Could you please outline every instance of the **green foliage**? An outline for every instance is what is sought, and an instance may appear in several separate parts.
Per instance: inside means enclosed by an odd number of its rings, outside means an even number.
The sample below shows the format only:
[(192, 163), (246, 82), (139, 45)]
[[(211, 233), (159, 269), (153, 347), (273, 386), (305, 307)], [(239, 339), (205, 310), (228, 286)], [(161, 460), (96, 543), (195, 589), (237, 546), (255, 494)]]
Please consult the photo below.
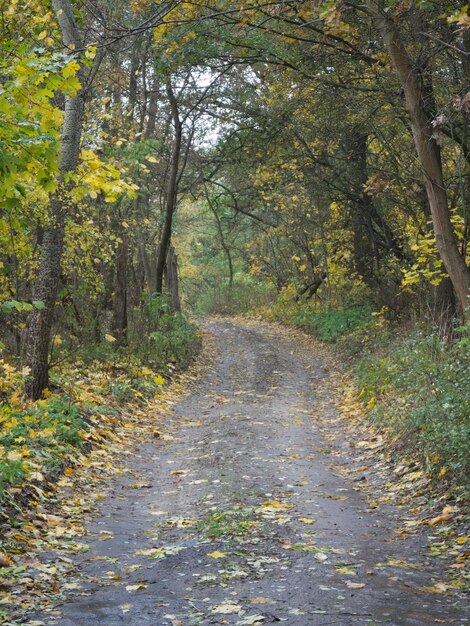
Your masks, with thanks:
[(304, 307), (300, 308), (294, 318), (294, 324), (299, 327), (317, 336), (323, 341), (333, 342), (345, 334), (364, 327), (371, 322), (371, 308), (363, 306), (357, 306), (348, 309), (327, 311), (316, 310), (310, 307)]
[(437, 332), (422, 330), (395, 342), (382, 357), (365, 355), (357, 363), (357, 374), (363, 398), (375, 406), (372, 416), (378, 423), (392, 430), (407, 447), (420, 457), (433, 476), (449, 478), (459, 485), (468, 485), (470, 474), (470, 371), (468, 367), (470, 360), (470, 340), (468, 329), (451, 347), (443, 341)]
[(257, 308), (269, 305), (273, 300), (275, 296), (275, 292), (273, 288), (269, 283), (246, 278), (243, 282), (237, 282), (231, 287), (227, 284), (220, 284), (206, 290), (199, 295), (194, 308), (198, 313), (207, 314), (221, 314), (226, 315), (247, 313)]
[(8, 313), (14, 310), (21, 312), (29, 312), (34, 309), (41, 310), (45, 308), (44, 302), (35, 300), (31, 304), (30, 302), (14, 300), (9, 300), (0, 303), (0, 310), (3, 312)]
[(130, 336), (130, 348), (134, 354), (144, 362), (157, 369), (165, 371), (170, 364), (182, 369), (187, 366), (200, 349), (201, 339), (197, 327), (188, 321), (182, 313), (172, 311), (167, 298), (163, 296), (154, 296), (147, 301), (139, 312), (134, 314), (131, 325)]
[(250, 508), (235, 507), (230, 510), (223, 510), (212, 513), (206, 518), (200, 521), (197, 528), (204, 531), (207, 536), (212, 539), (219, 539), (223, 537), (240, 537), (250, 532), (256, 525), (255, 508)]
[(78, 406), (73, 404), (67, 396), (63, 395), (53, 396), (38, 402), (26, 410), (18, 410), (18, 407), (3, 405), (0, 411), (1, 434), (0, 439), (0, 498), (6, 487), (18, 484), (27, 479), (41, 483), (44, 479), (44, 473), (50, 474), (61, 468), (63, 464), (83, 448), (86, 442), (83, 436), (88, 428), (88, 423), (82, 415)]
[(295, 326), (316, 336), (323, 341), (334, 342), (355, 332), (364, 330), (373, 323), (372, 310), (369, 305), (359, 305), (345, 309), (325, 310), (311, 303), (295, 303), (292, 289), (287, 289), (281, 295), (277, 302), (270, 310), (270, 317), (275, 320)]
[(40, 489), (67, 467), (72, 466), (91, 445), (115, 437), (116, 424), (122, 422), (122, 406), (132, 406), (134, 412), (147, 405), (148, 399), (156, 397), (166, 380), (155, 371), (142, 365), (140, 360), (123, 349), (114, 350), (108, 343), (101, 351), (96, 347), (93, 360), (84, 360), (76, 352), (73, 362), (65, 361), (53, 373), (52, 385), (58, 392), (45, 391), (45, 398), (34, 403), (26, 402), (22, 395), (23, 381), (28, 372), (27, 368), (20, 371), (8, 363), (0, 360), (0, 503), (12, 496), (11, 488), (16, 488), (16, 495), (23, 489)]

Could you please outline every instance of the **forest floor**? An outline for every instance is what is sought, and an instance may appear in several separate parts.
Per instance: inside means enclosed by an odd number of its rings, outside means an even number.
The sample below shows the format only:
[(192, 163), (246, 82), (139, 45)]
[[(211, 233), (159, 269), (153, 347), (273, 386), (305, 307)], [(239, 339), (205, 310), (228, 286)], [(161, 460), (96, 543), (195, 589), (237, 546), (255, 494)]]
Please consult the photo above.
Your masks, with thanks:
[(39, 557), (44, 575), (62, 576), (56, 598), (37, 597), (36, 609), (14, 624), (177, 626), (230, 624), (244, 625), (283, 622), (290, 626), (320, 626), (469, 624), (470, 614), (451, 574), (461, 572), (464, 537), (457, 542), (455, 551), (439, 535), (439, 526), (459, 511), (445, 504), (442, 519), (430, 518), (420, 486), (423, 473), (406, 466), (390, 467), (381, 439), (353, 416), (355, 410), (342, 405), (328, 359), (313, 352), (315, 344), (302, 333), (259, 322), (210, 320), (204, 324), (212, 348), (189, 392), (179, 394), (170, 410), (170, 405), (138, 444), (130, 438), (127, 450), (118, 451), (100, 481), (93, 478), (93, 461), (78, 496), (62, 494), (66, 514), (57, 511), (60, 532)]

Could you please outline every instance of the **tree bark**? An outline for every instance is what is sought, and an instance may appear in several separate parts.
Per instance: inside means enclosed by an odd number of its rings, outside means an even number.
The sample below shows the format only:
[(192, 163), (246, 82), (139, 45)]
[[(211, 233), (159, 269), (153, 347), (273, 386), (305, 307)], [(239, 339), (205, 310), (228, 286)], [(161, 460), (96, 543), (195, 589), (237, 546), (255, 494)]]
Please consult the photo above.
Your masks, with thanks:
[(312, 281), (299, 290), (295, 297), (295, 302), (298, 302), (307, 292), (306, 300), (311, 299), (315, 294), (323, 283), (327, 276), (327, 272), (324, 270), (317, 275), (316, 275)]
[[(430, 304), (432, 320), (437, 324), (440, 331), (441, 336), (451, 338), (452, 334), (451, 330), (455, 319), (457, 315), (457, 305), (452, 282), (447, 275), (436, 285), (430, 285)], [(430, 231), (432, 227), (428, 224), (431, 218), (431, 214), (425, 188), (423, 189), (421, 202), (423, 213), (428, 219), (426, 222), (426, 229)]]
[(375, 283), (374, 272), (374, 267), (378, 258), (377, 248), (372, 218), (373, 210), (371, 197), (366, 193), (365, 188), (368, 179), (367, 166), (367, 143), (368, 135), (363, 132), (358, 132), (349, 137), (347, 151), (351, 158), (352, 177), (350, 193), (353, 199), (351, 203), (351, 219), (352, 223), (355, 267), (357, 273), (369, 287), (373, 287)]
[(413, 63), (399, 35), (396, 24), (384, 13), (381, 0), (368, 0), (368, 5), (381, 31), (385, 45), (403, 89), (415, 146), (424, 177), (425, 186), (431, 212), (434, 233), (438, 249), (463, 311), (467, 308), (470, 291), (470, 271), (459, 252), (451, 222), (447, 196), (443, 174), (440, 148), (433, 136), (432, 117), (428, 114), (423, 89), (423, 82), (420, 78), (420, 71)]
[(178, 105), (170, 81), (167, 81), (167, 92), (170, 104), (172, 114), (174, 129), (174, 138), (170, 173), (167, 188), (165, 203), (165, 215), (163, 227), (159, 245), (156, 267), (156, 293), (161, 294), (163, 289), (163, 278), (167, 254), (171, 239), (173, 219), (177, 201), (178, 187), (179, 169), (182, 141), (182, 123), (179, 116)]
[[(82, 89), (74, 96), (65, 97), (64, 119), (61, 137), (61, 150), (60, 155), (58, 189), (50, 196), (50, 220), (44, 229), (37, 280), (33, 290), (33, 299), (43, 301), (45, 309), (32, 311), (28, 329), (27, 361), (31, 371), (26, 380), (25, 390), (28, 397), (34, 400), (39, 399), (49, 382), (49, 352), (54, 311), (59, 287), (61, 262), (63, 251), (65, 220), (70, 201), (68, 186), (65, 180), (65, 174), (75, 170), (78, 162), (80, 146), (84, 107), (84, 96)], [(52, 0), (53, 6), (62, 36), (64, 46), (71, 53), (81, 48), (81, 35), (75, 20), (72, 7), (69, 0)]]
[(216, 222), (217, 229), (219, 236), (221, 245), (226, 257), (228, 266), (229, 274), (229, 289), (232, 289), (233, 285), (234, 275), (234, 270), (232, 256), (230, 248), (225, 239), (222, 223), (220, 218), (217, 212), (217, 208), (213, 206), (212, 201), (208, 192), (206, 190), (206, 197), (209, 207), (213, 214)]
[(118, 246), (116, 253), (115, 272), (115, 283), (113, 297), (113, 309), (112, 332), (119, 346), (123, 346), (127, 345), (128, 311), (127, 303), (128, 295), (128, 243), (126, 233), (121, 233), (121, 241)]
[(179, 293), (178, 268), (177, 259), (174, 247), (171, 244), (168, 249), (166, 264), (166, 290), (170, 297), (171, 310), (179, 312), (181, 308)]

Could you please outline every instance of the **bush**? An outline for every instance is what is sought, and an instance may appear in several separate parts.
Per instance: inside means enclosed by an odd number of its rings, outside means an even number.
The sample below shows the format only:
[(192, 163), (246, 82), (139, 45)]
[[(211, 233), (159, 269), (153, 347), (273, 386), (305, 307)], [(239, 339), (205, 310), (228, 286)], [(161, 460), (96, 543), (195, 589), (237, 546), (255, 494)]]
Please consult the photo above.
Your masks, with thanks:
[(88, 428), (87, 422), (81, 415), (79, 408), (71, 403), (67, 396), (53, 396), (32, 405), (27, 411), (5, 405), (0, 410), (1, 433), (0, 438), (0, 497), (6, 487), (19, 484), (26, 479), (43, 481), (42, 473), (52, 474), (59, 469), (67, 458), (84, 447), (85, 443), (84, 435)]
[(362, 396), (371, 403), (377, 402), (372, 417), (379, 423), (390, 429), (420, 457), (429, 471), (435, 476), (452, 478), (457, 484), (470, 486), (470, 370), (468, 366), (470, 359), (470, 337), (465, 333), (452, 347), (442, 341), (437, 332), (422, 330), (404, 339), (396, 340), (395, 344), (382, 359), (368, 355), (361, 358), (357, 365), (358, 380), (362, 388)]
[(195, 305), (195, 309), (198, 313), (205, 314), (213, 314), (232, 315), (248, 313), (260, 307), (266, 306), (272, 302), (276, 294), (274, 288), (268, 283), (255, 282), (251, 279), (248, 279), (243, 282), (236, 282), (231, 288), (226, 284), (218, 285), (204, 291), (199, 297)]
[(163, 296), (154, 296), (143, 306), (142, 310), (135, 314), (131, 324), (129, 349), (135, 356), (156, 369), (166, 371), (169, 362), (179, 368), (185, 368), (199, 351), (201, 344), (201, 338), (197, 327), (188, 321), (182, 313), (172, 311), (167, 298)]
[(300, 328), (317, 336), (323, 341), (333, 342), (345, 334), (362, 328), (372, 321), (370, 308), (357, 306), (349, 309), (330, 311), (318, 311), (309, 307), (300, 308), (294, 319), (294, 324)]
[(323, 310), (310, 303), (296, 303), (294, 299), (295, 294), (288, 288), (281, 295), (275, 305), (271, 308), (269, 317), (280, 322), (295, 326), (316, 336), (323, 341), (334, 342), (344, 335), (348, 335), (355, 331), (365, 328), (373, 323), (372, 310), (368, 305), (355, 306), (347, 309)]

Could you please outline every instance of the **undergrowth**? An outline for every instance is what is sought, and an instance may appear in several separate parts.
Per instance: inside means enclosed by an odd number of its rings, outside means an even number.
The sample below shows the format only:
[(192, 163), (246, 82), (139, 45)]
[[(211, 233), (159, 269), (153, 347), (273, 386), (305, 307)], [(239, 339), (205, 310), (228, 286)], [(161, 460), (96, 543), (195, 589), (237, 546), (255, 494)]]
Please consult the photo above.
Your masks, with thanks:
[(266, 306), (272, 303), (275, 298), (275, 289), (270, 285), (263, 282), (256, 282), (250, 277), (244, 277), (243, 282), (235, 282), (231, 287), (227, 284), (216, 285), (206, 289), (198, 295), (194, 307), (195, 312), (201, 314), (211, 314), (234, 315), (248, 313), (258, 307)]
[(44, 486), (74, 464), (77, 458), (97, 443), (111, 435), (124, 410), (141, 405), (159, 393), (168, 375), (187, 366), (199, 349), (201, 341), (197, 328), (180, 313), (172, 313), (163, 298), (152, 300), (144, 306), (130, 334), (130, 344), (126, 347), (115, 347), (112, 336), (92, 348), (85, 346), (51, 370), (51, 383), (41, 400), (32, 403), (23, 397), (23, 386), (28, 370), (0, 359), (0, 504), (7, 508), (2, 511), (3, 521), (8, 519), (9, 511), (33, 493), (41, 493)]
[(426, 328), (395, 339), (386, 351), (367, 352), (357, 360), (354, 366), (362, 398), (371, 408), (370, 414), (375, 423), (385, 426), (394, 433), (412, 454), (419, 458), (429, 473), (435, 478), (452, 483), (465, 489), (470, 489), (470, 338), (468, 329), (462, 329), (462, 335), (450, 346), (441, 339), (436, 329)]

